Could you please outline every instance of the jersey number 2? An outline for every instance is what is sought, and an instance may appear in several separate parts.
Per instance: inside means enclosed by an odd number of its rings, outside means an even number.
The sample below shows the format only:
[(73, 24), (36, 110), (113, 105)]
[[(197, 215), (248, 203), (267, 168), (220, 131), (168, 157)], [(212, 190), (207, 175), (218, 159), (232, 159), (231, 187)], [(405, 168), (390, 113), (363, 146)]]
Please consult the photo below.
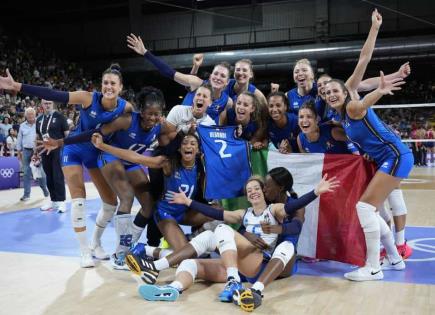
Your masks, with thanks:
[(225, 153), (225, 149), (227, 148), (227, 144), (226, 141), (222, 140), (214, 140), (215, 143), (220, 143), (221, 145), (221, 147), (219, 151), (219, 154), (221, 158), (228, 158), (232, 156), (232, 154), (230, 153)]

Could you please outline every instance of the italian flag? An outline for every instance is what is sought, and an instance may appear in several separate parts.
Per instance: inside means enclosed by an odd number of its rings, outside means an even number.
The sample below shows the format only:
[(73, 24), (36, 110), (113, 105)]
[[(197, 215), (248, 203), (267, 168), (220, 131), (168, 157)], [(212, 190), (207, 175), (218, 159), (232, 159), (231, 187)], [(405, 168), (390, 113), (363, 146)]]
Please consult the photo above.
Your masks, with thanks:
[(364, 235), (356, 213), (356, 204), (373, 176), (375, 171), (374, 165), (366, 161), (360, 156), (340, 154), (282, 154), (276, 151), (269, 151), (267, 155), (267, 168), (284, 167), (290, 171), (293, 177), (294, 183), (293, 189), (300, 196), (312, 190), (321, 179), (324, 174), (328, 174), (328, 178), (335, 176), (340, 182), (340, 186), (335, 192), (323, 194), (305, 208), (305, 220), (299, 240), (297, 250), (299, 255), (337, 261), (361, 266), (365, 264), (366, 251)]

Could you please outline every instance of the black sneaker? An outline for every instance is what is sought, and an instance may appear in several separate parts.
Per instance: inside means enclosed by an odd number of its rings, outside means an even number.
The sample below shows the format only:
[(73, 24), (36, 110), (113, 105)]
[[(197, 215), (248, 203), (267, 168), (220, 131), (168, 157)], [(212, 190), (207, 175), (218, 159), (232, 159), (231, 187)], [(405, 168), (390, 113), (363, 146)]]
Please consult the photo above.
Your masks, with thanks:
[(125, 258), (125, 261), (129, 269), (134, 273), (140, 276), (143, 281), (148, 284), (155, 284), (156, 281), (159, 274), (159, 271), (155, 267), (153, 261), (148, 260), (138, 256), (130, 252), (128, 252)]
[(233, 303), (241, 307), (241, 309), (248, 312), (252, 312), (252, 311), (260, 306), (262, 302), (262, 298), (263, 296), (260, 291), (252, 289), (243, 289), (239, 290), (236, 290), (233, 295)]

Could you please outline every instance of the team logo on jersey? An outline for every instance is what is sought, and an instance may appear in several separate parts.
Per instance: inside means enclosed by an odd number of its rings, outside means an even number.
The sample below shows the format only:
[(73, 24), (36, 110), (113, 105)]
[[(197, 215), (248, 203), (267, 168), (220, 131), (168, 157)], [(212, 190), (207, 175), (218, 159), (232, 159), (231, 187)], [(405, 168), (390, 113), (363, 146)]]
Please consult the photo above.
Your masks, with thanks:
[(299, 103), (297, 102), (293, 102), (293, 105), (295, 108), (299, 108)]
[(136, 136), (136, 133), (132, 132), (130, 134), (129, 132), (129, 137), (133, 138), (134, 140)]
[(96, 118), (97, 114), (97, 112), (93, 110), (89, 113), (89, 116), (93, 117), (91, 118)]
[(382, 168), (388, 168), (389, 166), (389, 162), (387, 161), (383, 163), (381, 167)]
[(174, 177), (177, 179), (181, 179), (181, 176), (179, 172), (177, 171), (176, 170)]

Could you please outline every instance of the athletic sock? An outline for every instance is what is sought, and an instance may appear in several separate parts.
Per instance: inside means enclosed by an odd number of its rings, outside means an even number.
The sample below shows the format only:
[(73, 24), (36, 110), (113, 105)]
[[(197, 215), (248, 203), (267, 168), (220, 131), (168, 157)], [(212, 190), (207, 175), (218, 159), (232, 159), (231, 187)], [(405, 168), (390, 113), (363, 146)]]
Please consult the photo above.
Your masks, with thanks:
[(181, 282), (174, 280), (176, 281), (171, 282), (168, 286), (172, 287), (176, 289), (181, 292), (183, 289), (183, 284)]
[(403, 230), (397, 232), (396, 230), (395, 235), (395, 241), (396, 245), (403, 245), (405, 242), (405, 229), (401, 229)]
[(256, 281), (258, 282), (255, 282), (253, 286), (250, 288), (253, 290), (259, 291), (261, 293), (264, 289), (264, 284), (262, 282)]
[(165, 257), (158, 260), (154, 261), (154, 265), (156, 269), (160, 271), (166, 269), (170, 268), (168, 260)]
[(242, 281), (241, 280), (238, 272), (238, 268), (234, 267), (229, 267), (226, 269), (227, 275), (227, 279), (228, 279), (232, 278), (238, 282)]

